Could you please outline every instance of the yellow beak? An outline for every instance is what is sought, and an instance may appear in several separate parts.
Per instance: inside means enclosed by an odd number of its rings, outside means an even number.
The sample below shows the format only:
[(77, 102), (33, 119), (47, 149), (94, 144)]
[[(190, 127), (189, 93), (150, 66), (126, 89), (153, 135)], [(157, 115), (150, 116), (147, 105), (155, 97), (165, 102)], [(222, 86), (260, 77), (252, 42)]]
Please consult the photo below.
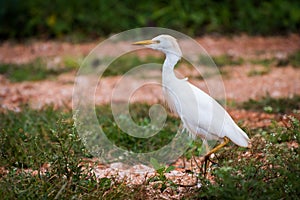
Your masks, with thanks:
[(134, 42), (133, 45), (148, 45), (157, 43), (157, 42), (150, 40), (146, 40), (142, 41)]

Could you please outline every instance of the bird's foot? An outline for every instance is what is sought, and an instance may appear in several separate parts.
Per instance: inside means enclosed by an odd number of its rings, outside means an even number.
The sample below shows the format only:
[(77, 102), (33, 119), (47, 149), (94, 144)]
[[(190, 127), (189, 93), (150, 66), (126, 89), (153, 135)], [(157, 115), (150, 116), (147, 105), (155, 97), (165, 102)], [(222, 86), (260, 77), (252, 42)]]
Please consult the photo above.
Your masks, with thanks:
[(208, 168), (212, 165), (217, 165), (219, 164), (211, 159), (211, 154), (208, 155), (205, 155), (203, 159), (202, 170), (203, 175), (204, 173), (204, 177), (206, 177)]

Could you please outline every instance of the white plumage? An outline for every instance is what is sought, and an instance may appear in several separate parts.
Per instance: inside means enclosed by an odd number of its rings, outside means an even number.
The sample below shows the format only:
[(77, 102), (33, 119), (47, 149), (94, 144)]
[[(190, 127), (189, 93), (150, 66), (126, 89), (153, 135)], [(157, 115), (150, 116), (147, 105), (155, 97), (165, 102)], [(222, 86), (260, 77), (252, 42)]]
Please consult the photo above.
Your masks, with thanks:
[[(168, 105), (172, 111), (178, 115), (182, 121), (185, 128), (190, 132), (193, 137), (199, 136), (204, 140), (218, 140), (222, 141), (223, 139), (227, 138), (237, 145), (243, 147), (247, 147), (249, 144), (249, 139), (246, 133), (237, 125), (226, 111), (220, 104), (207, 94), (190, 83), (189, 83), (187, 79), (178, 79), (174, 72), (174, 67), (182, 56), (180, 48), (175, 38), (168, 35), (159, 35), (151, 40), (147, 40), (133, 43), (139, 45), (144, 45), (146, 47), (161, 51), (166, 55), (166, 58), (163, 65), (162, 74), (163, 92)], [(214, 152), (212, 150), (209, 155)]]

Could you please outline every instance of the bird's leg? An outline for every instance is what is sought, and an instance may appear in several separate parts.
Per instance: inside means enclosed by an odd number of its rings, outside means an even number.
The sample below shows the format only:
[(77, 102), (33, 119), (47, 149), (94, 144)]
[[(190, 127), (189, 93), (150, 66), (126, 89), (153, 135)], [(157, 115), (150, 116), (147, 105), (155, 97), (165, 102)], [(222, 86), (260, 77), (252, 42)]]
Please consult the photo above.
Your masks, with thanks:
[(210, 160), (210, 155), (214, 153), (229, 143), (230, 140), (226, 137), (224, 137), (224, 141), (220, 144), (208, 152), (204, 157), (204, 175), (206, 175), (207, 167), (208, 160), (209, 161), (214, 162)]
[[(201, 168), (198, 164), (198, 163), (196, 159), (194, 155), (193, 158), (193, 159), (195, 163), (199, 170), (201, 170)], [(191, 164), (191, 166), (192, 166), (192, 165)]]

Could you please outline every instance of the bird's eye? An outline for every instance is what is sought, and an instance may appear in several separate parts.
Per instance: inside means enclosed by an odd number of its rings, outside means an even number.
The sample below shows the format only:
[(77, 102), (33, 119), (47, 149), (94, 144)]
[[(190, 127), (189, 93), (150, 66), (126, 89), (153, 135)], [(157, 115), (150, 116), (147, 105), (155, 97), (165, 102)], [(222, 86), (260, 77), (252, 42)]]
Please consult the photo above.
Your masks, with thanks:
[(158, 40), (154, 40), (155, 43), (159, 44), (161, 42)]

